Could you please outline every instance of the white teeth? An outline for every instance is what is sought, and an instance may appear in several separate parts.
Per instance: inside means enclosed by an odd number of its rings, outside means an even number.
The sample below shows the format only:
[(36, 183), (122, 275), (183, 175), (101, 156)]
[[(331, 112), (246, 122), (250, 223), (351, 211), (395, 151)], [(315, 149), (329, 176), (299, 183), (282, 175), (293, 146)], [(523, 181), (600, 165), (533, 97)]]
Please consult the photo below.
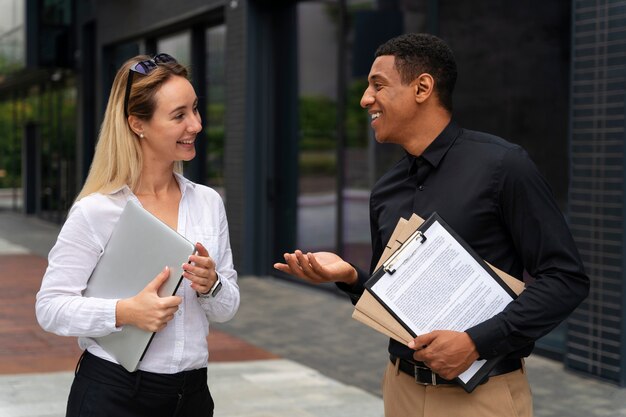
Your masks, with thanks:
[(192, 144), (195, 142), (193, 141), (178, 141), (178, 143), (185, 144)]
[(381, 116), (381, 112), (376, 112), (378, 113), (371, 114), (371, 120), (374, 120)]

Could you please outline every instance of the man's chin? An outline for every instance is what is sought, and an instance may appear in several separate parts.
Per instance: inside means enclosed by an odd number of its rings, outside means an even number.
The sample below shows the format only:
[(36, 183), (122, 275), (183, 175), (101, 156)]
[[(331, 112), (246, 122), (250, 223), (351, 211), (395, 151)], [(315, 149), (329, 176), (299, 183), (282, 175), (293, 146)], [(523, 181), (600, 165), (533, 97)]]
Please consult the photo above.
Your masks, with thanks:
[(381, 144), (388, 143), (389, 143), (389, 138), (382, 135), (379, 135), (375, 134), (374, 137), (377, 142)]

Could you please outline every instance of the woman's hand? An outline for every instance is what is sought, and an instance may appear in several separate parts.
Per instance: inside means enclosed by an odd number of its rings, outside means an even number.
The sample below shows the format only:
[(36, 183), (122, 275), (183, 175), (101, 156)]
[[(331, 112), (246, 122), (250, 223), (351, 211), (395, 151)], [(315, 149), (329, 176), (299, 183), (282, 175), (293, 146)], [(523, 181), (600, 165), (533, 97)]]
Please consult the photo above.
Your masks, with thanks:
[(132, 325), (144, 330), (152, 332), (156, 332), (162, 330), (173, 317), (182, 301), (181, 297), (175, 296), (159, 297), (158, 291), (162, 284), (166, 282), (170, 274), (170, 269), (166, 266), (142, 291), (135, 296), (125, 299), (119, 300), (116, 305), (116, 327), (120, 327), (124, 325)]
[(191, 281), (191, 288), (201, 294), (205, 294), (210, 290), (217, 280), (217, 274), (215, 270), (215, 263), (208, 253), (207, 249), (200, 243), (196, 243), (197, 255), (191, 255), (189, 259), (190, 263), (183, 264), (183, 277)]

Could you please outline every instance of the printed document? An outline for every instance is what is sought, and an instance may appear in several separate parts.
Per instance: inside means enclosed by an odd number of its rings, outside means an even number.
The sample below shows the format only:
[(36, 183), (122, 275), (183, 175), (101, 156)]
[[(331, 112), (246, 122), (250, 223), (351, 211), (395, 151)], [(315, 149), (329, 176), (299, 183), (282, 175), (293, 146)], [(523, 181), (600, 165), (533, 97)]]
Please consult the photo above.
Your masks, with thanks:
[[(503, 310), (513, 299), (511, 292), (495, 273), (445, 227), (442, 220), (437, 215), (422, 231), (424, 238), (417, 238), (407, 242), (391, 262), (366, 285), (376, 298), (415, 336), (435, 330), (446, 330), (463, 331), (492, 317)], [(466, 384), (481, 368), (485, 361), (477, 361), (465, 372), (458, 377)]]

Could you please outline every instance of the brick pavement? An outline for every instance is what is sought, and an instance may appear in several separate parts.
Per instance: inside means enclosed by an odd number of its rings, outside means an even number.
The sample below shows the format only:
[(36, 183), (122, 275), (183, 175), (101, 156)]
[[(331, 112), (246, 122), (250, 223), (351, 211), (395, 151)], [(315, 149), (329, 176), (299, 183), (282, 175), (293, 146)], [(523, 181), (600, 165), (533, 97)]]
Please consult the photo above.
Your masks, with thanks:
[[(75, 338), (57, 336), (44, 331), (38, 325), (34, 312), (35, 296), (38, 290), (47, 265), (47, 260), (37, 255), (25, 254), (16, 254), (12, 255), (0, 255), (0, 374), (8, 374), (64, 371), (73, 370), (81, 352)], [(211, 362), (257, 360), (278, 358), (277, 355), (248, 343), (243, 340), (220, 331), (212, 330), (209, 339)]]
[(29, 372), (49, 372), (73, 369), (80, 352), (75, 339), (61, 337), (46, 333), (39, 326), (36, 320), (34, 310), (35, 295), (38, 289), (47, 264), (46, 260), (38, 256), (25, 254), (19, 255), (0, 255), (0, 373), (5, 374)]

